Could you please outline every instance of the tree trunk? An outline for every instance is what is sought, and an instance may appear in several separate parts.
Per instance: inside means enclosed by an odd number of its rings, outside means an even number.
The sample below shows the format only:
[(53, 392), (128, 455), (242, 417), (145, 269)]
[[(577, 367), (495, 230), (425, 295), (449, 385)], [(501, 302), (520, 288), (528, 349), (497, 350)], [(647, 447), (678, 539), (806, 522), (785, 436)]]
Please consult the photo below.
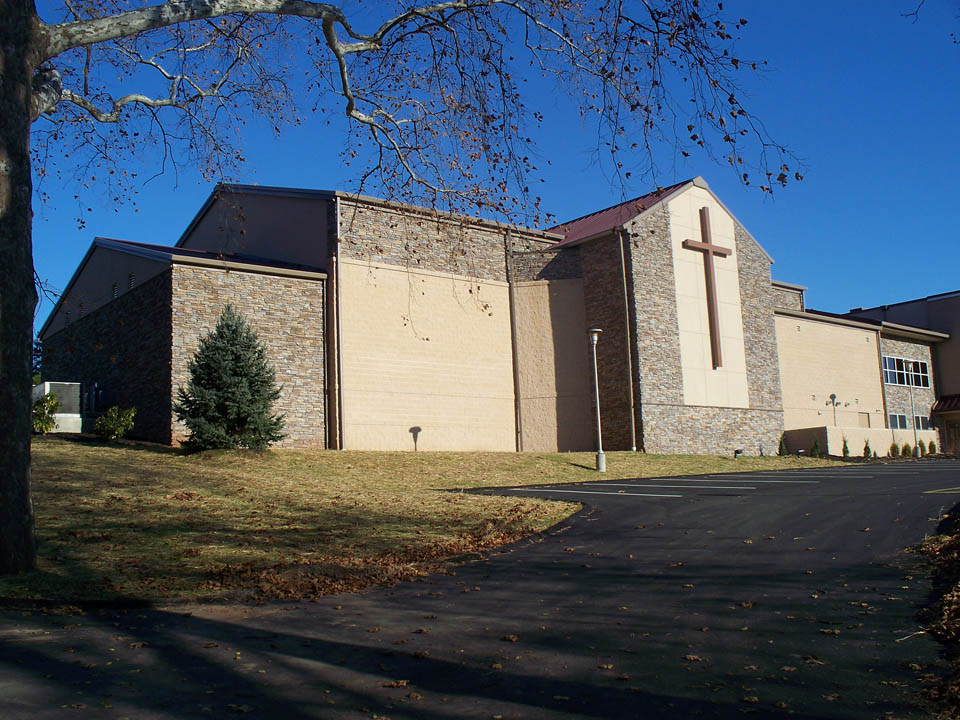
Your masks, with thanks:
[(32, 0), (0, 0), (0, 161), (0, 409), (5, 419), (0, 435), (0, 575), (34, 568), (36, 559), (33, 510), (30, 493), (31, 394), (31, 358), (33, 315), (37, 299), (33, 276), (32, 249), (32, 186), (29, 149), (31, 95), (36, 53), (35, 49), (36, 15)]

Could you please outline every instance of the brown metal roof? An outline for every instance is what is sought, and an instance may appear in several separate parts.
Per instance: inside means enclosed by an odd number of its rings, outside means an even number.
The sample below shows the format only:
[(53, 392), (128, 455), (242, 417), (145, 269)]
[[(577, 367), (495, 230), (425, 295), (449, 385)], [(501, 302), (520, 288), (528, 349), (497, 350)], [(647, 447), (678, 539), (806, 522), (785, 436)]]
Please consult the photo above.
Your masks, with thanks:
[(567, 244), (611, 230), (627, 222), (691, 181), (685, 181), (660, 189), (613, 206), (566, 222), (551, 228), (547, 231), (564, 235), (564, 240), (557, 245)]
[(954, 412), (960, 411), (960, 394), (942, 396), (934, 405), (932, 411), (935, 414), (939, 413)]

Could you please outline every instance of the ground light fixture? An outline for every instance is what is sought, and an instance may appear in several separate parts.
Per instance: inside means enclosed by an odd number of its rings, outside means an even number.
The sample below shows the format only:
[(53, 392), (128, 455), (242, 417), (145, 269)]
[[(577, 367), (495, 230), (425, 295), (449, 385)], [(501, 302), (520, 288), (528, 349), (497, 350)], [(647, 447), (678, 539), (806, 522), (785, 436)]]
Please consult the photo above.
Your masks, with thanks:
[(602, 438), (599, 393), (597, 356), (597, 345), (599, 336), (602, 331), (600, 328), (591, 328), (587, 330), (592, 352), (593, 380), (595, 395), (596, 426), (597, 440), (596, 469), (599, 472), (606, 472), (606, 462), (605, 455), (602, 448)]

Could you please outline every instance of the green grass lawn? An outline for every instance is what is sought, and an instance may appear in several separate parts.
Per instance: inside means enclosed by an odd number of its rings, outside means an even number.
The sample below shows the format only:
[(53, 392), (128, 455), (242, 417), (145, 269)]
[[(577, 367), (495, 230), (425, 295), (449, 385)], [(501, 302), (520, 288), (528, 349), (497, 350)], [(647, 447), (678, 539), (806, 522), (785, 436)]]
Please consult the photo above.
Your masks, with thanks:
[(343, 451), (210, 452), (187, 456), (166, 447), (131, 443), (104, 444), (87, 438), (47, 436), (33, 439), (33, 497), (37, 523), (39, 566), (37, 571), (0, 579), (0, 598), (30, 598), (62, 601), (130, 599), (156, 600), (261, 596), (295, 598), (362, 588), (434, 571), (451, 558), (510, 542), (553, 525), (578, 509), (574, 504), (526, 498), (482, 496), (446, 491), (467, 488), (821, 466), (831, 461), (791, 457), (749, 457), (738, 460), (709, 456), (661, 456), (624, 452), (608, 453), (606, 476), (594, 473), (592, 453), (402, 453)]

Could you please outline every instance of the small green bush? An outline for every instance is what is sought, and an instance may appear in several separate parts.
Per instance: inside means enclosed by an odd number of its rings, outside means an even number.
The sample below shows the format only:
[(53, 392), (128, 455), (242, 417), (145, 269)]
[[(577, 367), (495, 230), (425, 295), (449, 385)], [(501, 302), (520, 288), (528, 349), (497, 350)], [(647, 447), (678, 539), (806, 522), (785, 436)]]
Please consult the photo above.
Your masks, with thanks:
[(33, 432), (39, 434), (46, 434), (59, 427), (54, 416), (60, 405), (58, 398), (53, 393), (47, 393), (41, 397), (33, 404), (32, 413)]
[(913, 453), (913, 448), (909, 443), (905, 442), (902, 446), (901, 451), (901, 455), (904, 457), (911, 457)]
[(873, 453), (868, 438), (865, 442), (863, 450), (863, 458), (870, 458), (872, 455), (875, 456), (875, 453)]
[(936, 454), (937, 452), (937, 447), (935, 442), (931, 440), (928, 445), (928, 454)]
[(778, 456), (787, 456), (788, 452), (784, 434), (781, 434), (778, 447)]
[(103, 415), (96, 420), (94, 428), (96, 434), (100, 437), (106, 440), (113, 440), (121, 438), (133, 427), (136, 408), (122, 409), (117, 406), (113, 406), (106, 411)]
[(873, 458), (878, 458), (878, 454), (876, 450), (873, 450), (872, 455)]
[(919, 439), (916, 448), (919, 455), (926, 455), (928, 452), (927, 447), (922, 439)]
[(889, 451), (889, 457), (897, 457), (900, 453), (900, 447), (896, 442), (892, 442)]
[(819, 457), (821, 453), (820, 447), (819, 445), (818, 438), (814, 438), (814, 440), (810, 452), (811, 457)]
[(846, 437), (843, 437), (842, 452), (842, 457), (846, 458), (850, 457), (850, 451)]

